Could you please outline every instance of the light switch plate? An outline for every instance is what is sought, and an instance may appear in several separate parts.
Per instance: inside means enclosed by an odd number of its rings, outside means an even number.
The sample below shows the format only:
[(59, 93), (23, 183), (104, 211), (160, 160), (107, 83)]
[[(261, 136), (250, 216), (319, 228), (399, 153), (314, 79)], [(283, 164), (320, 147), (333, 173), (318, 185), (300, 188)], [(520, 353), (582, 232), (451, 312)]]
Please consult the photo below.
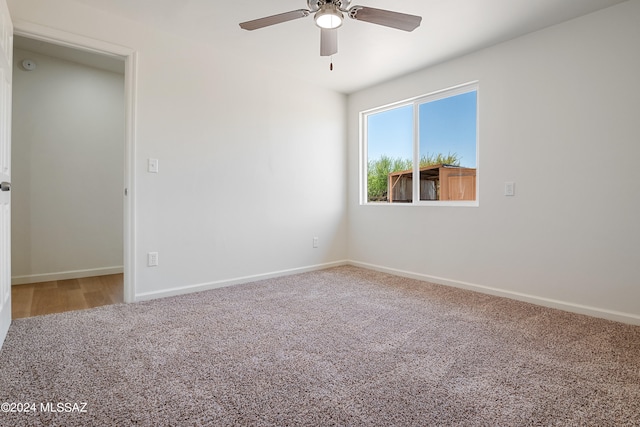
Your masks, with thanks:
[(151, 173), (158, 173), (159, 169), (159, 163), (158, 159), (150, 158), (148, 160), (148, 172)]

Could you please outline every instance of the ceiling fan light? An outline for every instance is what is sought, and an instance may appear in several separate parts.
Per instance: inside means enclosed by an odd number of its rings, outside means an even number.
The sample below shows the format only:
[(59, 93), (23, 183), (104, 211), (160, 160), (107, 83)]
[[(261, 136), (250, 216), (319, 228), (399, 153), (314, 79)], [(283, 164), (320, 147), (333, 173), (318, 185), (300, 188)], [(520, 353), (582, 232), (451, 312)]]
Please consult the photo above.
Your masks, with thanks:
[(333, 29), (337, 28), (341, 26), (343, 21), (343, 15), (337, 8), (334, 4), (324, 4), (321, 8), (314, 16), (315, 21), (317, 26), (324, 29)]

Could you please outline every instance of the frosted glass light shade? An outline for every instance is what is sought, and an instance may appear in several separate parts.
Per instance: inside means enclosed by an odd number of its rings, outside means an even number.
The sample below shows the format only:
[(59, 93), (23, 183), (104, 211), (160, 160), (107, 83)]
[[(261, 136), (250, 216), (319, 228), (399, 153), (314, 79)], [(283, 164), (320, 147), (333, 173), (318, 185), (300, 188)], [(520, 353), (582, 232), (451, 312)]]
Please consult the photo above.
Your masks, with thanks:
[(321, 9), (315, 14), (314, 18), (317, 26), (324, 29), (333, 29), (337, 28), (341, 26), (343, 21), (343, 14), (337, 9), (335, 5), (331, 4), (326, 4), (321, 7)]

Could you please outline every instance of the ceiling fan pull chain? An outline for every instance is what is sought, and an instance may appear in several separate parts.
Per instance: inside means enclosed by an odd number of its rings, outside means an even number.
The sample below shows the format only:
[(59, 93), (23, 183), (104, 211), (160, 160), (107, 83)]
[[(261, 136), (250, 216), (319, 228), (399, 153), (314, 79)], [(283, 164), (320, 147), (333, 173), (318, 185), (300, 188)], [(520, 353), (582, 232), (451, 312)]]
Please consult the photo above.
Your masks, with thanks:
[(330, 71), (333, 71), (333, 64), (332, 57), (331, 55), (330, 62), (331, 60), (330, 65)]

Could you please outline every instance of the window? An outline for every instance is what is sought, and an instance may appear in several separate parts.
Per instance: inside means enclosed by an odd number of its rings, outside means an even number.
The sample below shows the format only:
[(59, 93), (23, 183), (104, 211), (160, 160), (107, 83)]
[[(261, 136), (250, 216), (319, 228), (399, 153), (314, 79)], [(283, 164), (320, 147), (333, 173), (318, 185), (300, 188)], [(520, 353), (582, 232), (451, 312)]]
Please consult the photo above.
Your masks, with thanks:
[(362, 202), (369, 203), (428, 205), (466, 205), (477, 206), (478, 182), (477, 102), (478, 84), (472, 83), (361, 113), (362, 144), (363, 152)]

